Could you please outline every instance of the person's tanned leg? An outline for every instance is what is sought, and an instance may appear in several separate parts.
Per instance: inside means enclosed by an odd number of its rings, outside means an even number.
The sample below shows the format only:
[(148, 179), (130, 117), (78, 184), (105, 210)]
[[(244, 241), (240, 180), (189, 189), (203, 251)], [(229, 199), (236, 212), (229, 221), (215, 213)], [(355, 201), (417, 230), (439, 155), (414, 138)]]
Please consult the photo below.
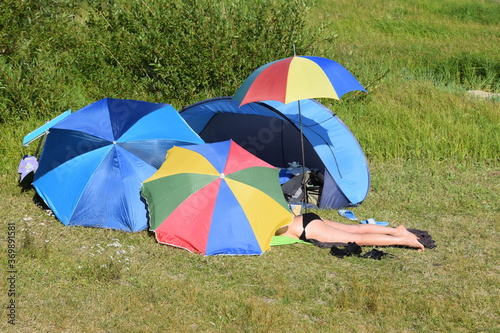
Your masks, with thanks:
[(424, 247), (418, 240), (416, 236), (408, 232), (403, 226), (396, 228), (387, 228), (394, 230), (394, 234), (376, 233), (354, 233), (332, 227), (331, 225), (319, 220), (313, 220), (306, 228), (306, 237), (309, 239), (315, 239), (321, 242), (337, 242), (342, 243), (355, 242), (361, 246), (378, 246), (399, 245), (408, 246), (423, 251)]

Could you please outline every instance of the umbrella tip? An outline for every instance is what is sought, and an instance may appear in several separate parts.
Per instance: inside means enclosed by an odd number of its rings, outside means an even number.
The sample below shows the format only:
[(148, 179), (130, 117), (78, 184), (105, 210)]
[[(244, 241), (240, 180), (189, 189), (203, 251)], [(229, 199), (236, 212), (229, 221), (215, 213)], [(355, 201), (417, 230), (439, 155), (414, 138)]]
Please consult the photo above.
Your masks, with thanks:
[(293, 51), (295, 57), (296, 55), (296, 48), (294, 43), (293, 47)]

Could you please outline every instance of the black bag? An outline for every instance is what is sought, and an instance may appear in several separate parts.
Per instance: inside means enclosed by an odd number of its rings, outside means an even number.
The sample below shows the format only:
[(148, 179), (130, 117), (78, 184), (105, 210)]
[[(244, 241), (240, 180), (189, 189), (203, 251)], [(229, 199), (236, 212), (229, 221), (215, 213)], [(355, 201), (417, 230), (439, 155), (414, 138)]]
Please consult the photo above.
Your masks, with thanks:
[(323, 186), (324, 182), (324, 178), (322, 174), (318, 172), (314, 171), (307, 171), (305, 175), (302, 173), (293, 177), (288, 181), (281, 185), (286, 200), (290, 203), (302, 203), (304, 198), (303, 181), (305, 182), (307, 189), (307, 202), (316, 206), (319, 206), (320, 199)]

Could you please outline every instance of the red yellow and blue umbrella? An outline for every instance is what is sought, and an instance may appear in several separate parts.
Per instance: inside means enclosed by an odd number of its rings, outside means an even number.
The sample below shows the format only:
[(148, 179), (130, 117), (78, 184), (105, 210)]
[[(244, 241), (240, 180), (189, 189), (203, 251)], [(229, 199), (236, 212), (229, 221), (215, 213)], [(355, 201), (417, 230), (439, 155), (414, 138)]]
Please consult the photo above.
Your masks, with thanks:
[(143, 183), (141, 193), (147, 202), (150, 219), (150, 230), (154, 231), (157, 239), (161, 243), (183, 248), (195, 253), (206, 255), (232, 254), (237, 255), (250, 255), (261, 254), (270, 248), (271, 239), (277, 229), (291, 222), (293, 216), (284, 198), (279, 182), (279, 170), (251, 154), (231, 140), (216, 143), (186, 146), (176, 146), (169, 150), (165, 161), (158, 171)]
[(266, 64), (255, 70), (242, 84), (233, 97), (236, 100), (240, 101), (240, 105), (252, 102), (272, 100), (281, 102), (285, 104), (303, 99), (318, 98), (326, 98), (339, 99), (346, 93), (357, 90), (362, 91), (367, 91), (349, 71), (335, 61), (325, 58), (313, 56), (294, 56)]
[[(268, 63), (260, 67), (250, 74), (233, 96), (233, 99), (240, 102), (240, 106), (248, 103), (262, 101), (278, 101), (286, 104), (296, 101), (298, 106), (299, 124), (301, 143), (302, 167), (305, 175), (305, 159), (302, 117), (300, 107), (300, 99), (325, 98), (339, 99), (346, 93), (357, 90), (366, 92), (366, 90), (350, 72), (341, 65), (330, 59), (313, 56), (295, 56)], [(307, 194), (307, 187), (303, 178), (303, 191)]]

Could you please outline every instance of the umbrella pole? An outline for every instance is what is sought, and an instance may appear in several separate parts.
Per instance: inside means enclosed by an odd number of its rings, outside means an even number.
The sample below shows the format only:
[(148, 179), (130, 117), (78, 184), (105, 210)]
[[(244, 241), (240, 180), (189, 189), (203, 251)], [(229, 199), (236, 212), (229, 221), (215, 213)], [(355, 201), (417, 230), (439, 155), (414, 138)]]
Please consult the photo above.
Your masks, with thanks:
[(300, 101), (299, 99), (298, 104), (299, 121), (301, 145), (302, 165), (302, 171), (303, 177), (302, 182), (304, 199), (303, 202), (303, 209), (306, 214), (307, 212), (308, 197), (307, 194), (307, 185), (305, 179), (305, 151), (304, 147), (303, 128), (302, 117), (301, 112)]
[(42, 137), (41, 140), (40, 139), (35, 153), (35, 157), (38, 158), (40, 157), (39, 154), (41, 148), (46, 139), (47, 133), (49, 132), (45, 132)]

